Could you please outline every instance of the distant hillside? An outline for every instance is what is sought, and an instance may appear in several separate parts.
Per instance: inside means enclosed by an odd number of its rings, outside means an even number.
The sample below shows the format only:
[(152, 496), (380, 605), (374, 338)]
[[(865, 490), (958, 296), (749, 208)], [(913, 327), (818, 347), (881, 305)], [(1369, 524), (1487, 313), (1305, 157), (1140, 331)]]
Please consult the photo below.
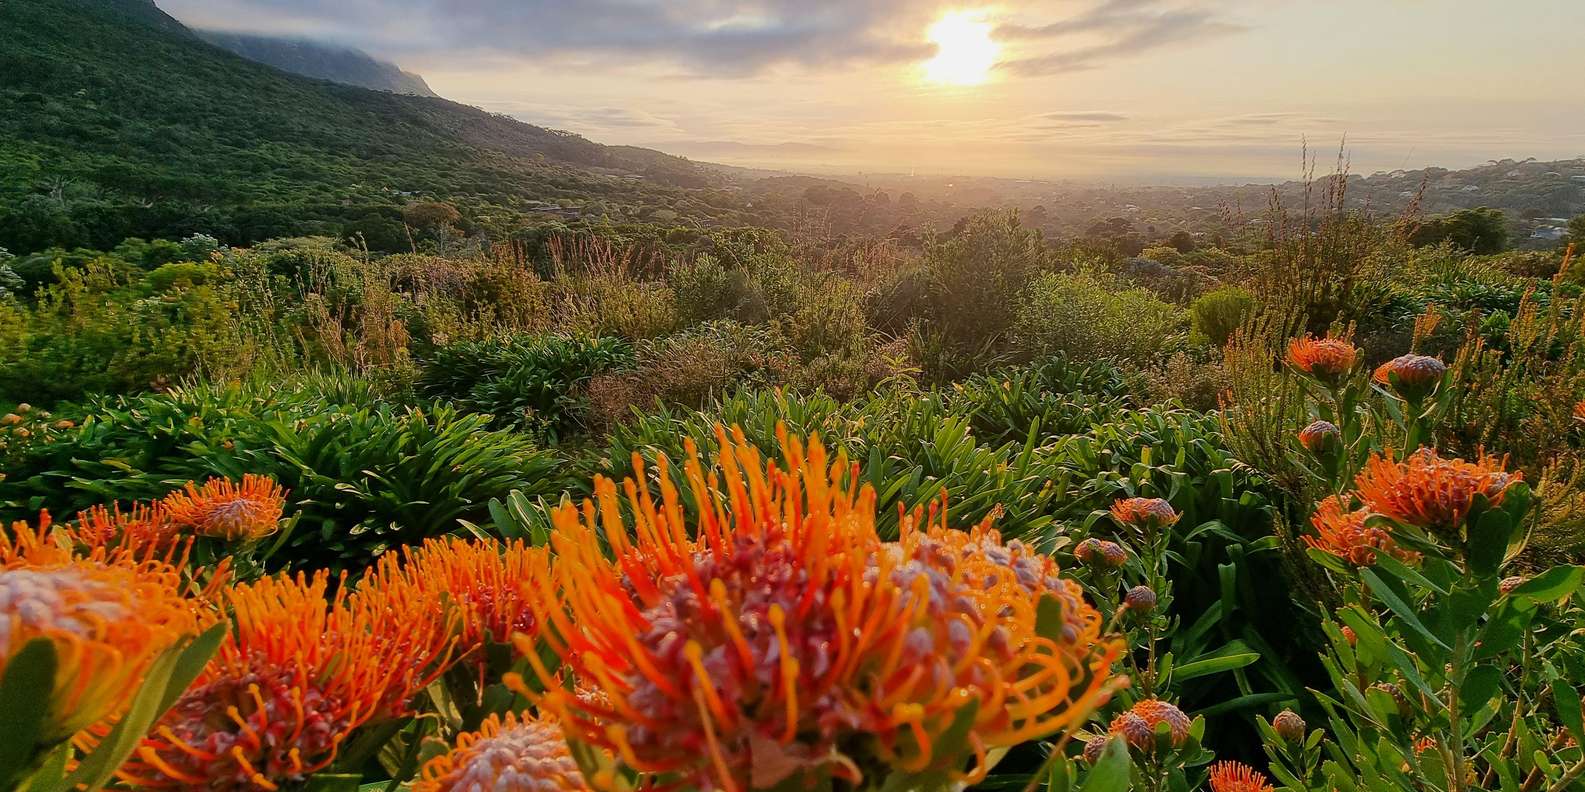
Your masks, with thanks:
[(196, 30), (201, 38), (250, 60), (303, 76), (393, 93), (430, 97), (436, 96), (421, 76), (404, 71), (392, 63), (379, 60), (360, 50), (299, 38), (277, 37), (211, 30)]
[(520, 227), (525, 218), (578, 216), (644, 219), (660, 211), (702, 221), (742, 221), (726, 177), (687, 160), (647, 150), (599, 145), (577, 135), (534, 126), (442, 99), (400, 95), (311, 80), (251, 62), (203, 41), (145, 0), (4, 0), (0, 7), (0, 174), (0, 246), (18, 252), (56, 245), (109, 246), (130, 235), (176, 238), (201, 231), (235, 243), (285, 235), (363, 233), (374, 244), (401, 245), (400, 208), (415, 200), (445, 200), (461, 208), (467, 224), (506, 230)]

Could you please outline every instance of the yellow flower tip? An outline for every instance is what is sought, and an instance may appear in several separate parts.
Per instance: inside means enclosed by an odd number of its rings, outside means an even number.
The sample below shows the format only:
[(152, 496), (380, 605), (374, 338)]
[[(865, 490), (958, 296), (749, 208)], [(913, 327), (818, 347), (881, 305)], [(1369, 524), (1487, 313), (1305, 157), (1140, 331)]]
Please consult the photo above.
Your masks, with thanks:
[(451, 750), (428, 761), (423, 767), (413, 792), (472, 792), (477, 789), (498, 792), (548, 792), (552, 790), (582, 790), (593, 789), (585, 781), (565, 742), (559, 724), (551, 718), (519, 717), (509, 712), (504, 718), (493, 714), (482, 723), (478, 731), (460, 735)]
[(1272, 792), (1274, 788), (1267, 776), (1247, 765), (1233, 761), (1223, 761), (1215, 764), (1210, 768), (1210, 784), (1212, 792)]
[(229, 541), (255, 541), (276, 532), (284, 509), (286, 493), (270, 478), (246, 473), (240, 484), (221, 478), (210, 479), (201, 487), (190, 481), (185, 489), (171, 494), (160, 504), (176, 525), (202, 536)]

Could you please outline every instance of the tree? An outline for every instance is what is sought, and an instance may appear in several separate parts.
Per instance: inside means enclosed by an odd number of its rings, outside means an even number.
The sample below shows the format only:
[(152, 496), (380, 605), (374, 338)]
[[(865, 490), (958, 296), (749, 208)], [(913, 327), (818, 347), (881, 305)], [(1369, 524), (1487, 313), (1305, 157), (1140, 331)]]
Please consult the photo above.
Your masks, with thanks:
[(1507, 247), (1508, 235), (1505, 216), (1501, 210), (1482, 207), (1462, 210), (1448, 215), (1428, 219), (1412, 232), (1409, 239), (1410, 243), (1418, 247), (1435, 246), (1445, 241), (1472, 254), (1490, 254), (1500, 252)]
[(1569, 241), (1581, 244), (1585, 244), (1585, 214), (1581, 214), (1573, 218), (1567, 225), (1568, 235)]

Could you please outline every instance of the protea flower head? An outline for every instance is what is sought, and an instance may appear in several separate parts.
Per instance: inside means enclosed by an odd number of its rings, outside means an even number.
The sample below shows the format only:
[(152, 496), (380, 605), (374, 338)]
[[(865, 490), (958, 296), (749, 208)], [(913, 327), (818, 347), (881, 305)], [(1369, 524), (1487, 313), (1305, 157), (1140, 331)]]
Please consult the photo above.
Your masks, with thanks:
[(227, 790), (277, 789), (302, 782), (309, 775), (328, 766), (349, 736), (364, 723), (402, 715), (407, 701), (442, 670), (449, 654), (451, 623), (436, 602), (423, 608), (370, 591), (349, 595), (344, 585), (327, 596), (328, 578), (323, 572), (313, 578), (270, 577), (227, 591), (236, 622), (219, 651), (117, 774), (131, 787)]
[(1380, 384), (1392, 387), (1399, 396), (1412, 403), (1418, 402), (1431, 393), (1438, 387), (1447, 369), (1446, 365), (1437, 358), (1413, 354), (1406, 354), (1384, 363), (1375, 370), (1373, 379)]
[(1523, 576), (1512, 576), (1502, 579), (1499, 583), (1499, 591), (1504, 594), (1509, 594), (1527, 581), (1527, 578)]
[(1304, 535), (1303, 540), (1311, 547), (1343, 559), (1357, 566), (1370, 566), (1376, 563), (1378, 553), (1385, 552), (1407, 563), (1419, 562), (1420, 555), (1399, 546), (1387, 531), (1367, 524), (1371, 512), (1366, 509), (1350, 510), (1344, 496), (1332, 496), (1321, 501), (1310, 519), (1317, 532), (1316, 536)]
[(1359, 357), (1359, 350), (1346, 339), (1330, 336), (1320, 339), (1308, 336), (1290, 341), (1287, 352), (1287, 362), (1295, 369), (1311, 376), (1329, 386), (1335, 386), (1354, 370)]
[(1302, 447), (1318, 457), (1322, 457), (1336, 452), (1340, 446), (1342, 441), (1341, 433), (1337, 426), (1327, 421), (1317, 420), (1308, 425), (1298, 433), (1298, 440)]
[(100, 547), (122, 549), (134, 553), (174, 559), (187, 547), (186, 538), (159, 504), (140, 503), (123, 510), (119, 504), (108, 506), (96, 506), (78, 514), (76, 521), (68, 525), (57, 527), (57, 533), (69, 539), (73, 545), (84, 548)]
[(1247, 765), (1233, 761), (1222, 761), (1211, 765), (1209, 782), (1212, 792), (1273, 792), (1274, 788), (1267, 776)]
[(1155, 498), (1132, 497), (1117, 501), (1110, 507), (1110, 514), (1116, 522), (1123, 526), (1133, 528), (1147, 534), (1150, 534), (1175, 524), (1181, 517), (1165, 499)]
[(1432, 449), (1421, 449), (1401, 462), (1394, 462), (1383, 454), (1372, 457), (1355, 479), (1358, 496), (1370, 511), (1448, 538), (1456, 538), (1477, 496), (1483, 496), (1493, 505), (1500, 504), (1508, 487), (1522, 478), (1522, 474), (1505, 472), (1502, 459), (1483, 456), (1475, 462), (1442, 458)]
[[(903, 516), (899, 542), (880, 542), (875, 529), (876, 493), (857, 484), (858, 471), (811, 439), (807, 446), (778, 429), (786, 469), (764, 459), (741, 435), (718, 428), (719, 469), (706, 474), (691, 443), (684, 472), (700, 517), (688, 520), (664, 457), (659, 462), (660, 499), (650, 497), (641, 459), (633, 459), (637, 474), (623, 484), (634, 520), (629, 532), (613, 481), (597, 477), (592, 501), (555, 510), (556, 579), (535, 602), (543, 638), (586, 688), (569, 692), (538, 661), (531, 641), (516, 641), (549, 692), (536, 695), (518, 680), (508, 681), (561, 719), (569, 738), (601, 748), (656, 787), (719, 790), (763, 789), (791, 779), (833, 777), (857, 785), (869, 771), (946, 772), (972, 782), (985, 774), (985, 752), (1070, 728), (1110, 693), (1109, 666), (1119, 647), (1099, 637), (1100, 619), (1075, 583), (1059, 579), (1054, 561), (1017, 542), (1004, 542), (985, 522), (970, 531), (949, 530), (944, 504)], [(1062, 623), (1055, 635), (1036, 633), (1036, 608), (1046, 596), (1061, 602)], [(942, 739), (959, 715), (974, 715), (961, 750), (946, 751)]]
[(1272, 720), (1272, 725), (1279, 737), (1288, 742), (1295, 743), (1304, 739), (1307, 729), (1307, 725), (1301, 716), (1290, 709), (1284, 709)]
[(20, 522), (0, 534), (0, 676), (23, 648), (38, 638), (53, 644), (57, 665), (48, 713), (37, 741), (42, 745), (57, 743), (90, 726), (122, 714), (154, 660), (179, 641), (196, 634), (201, 626), (199, 609), (182, 595), (183, 585), (177, 568), (163, 561), (99, 549), (85, 556), (72, 554), (52, 537), (47, 514), (36, 528)]
[(1077, 560), (1087, 565), (1104, 569), (1116, 569), (1121, 567), (1127, 562), (1127, 551), (1120, 545), (1112, 541), (1089, 537), (1084, 540), (1075, 548), (1074, 555)]
[(1191, 725), (1190, 719), (1176, 705), (1157, 699), (1151, 698), (1138, 701), (1128, 710), (1115, 717), (1110, 726), (1110, 733), (1125, 737), (1132, 749), (1141, 753), (1152, 753), (1156, 747), (1155, 730), (1158, 725), (1164, 723), (1168, 725), (1170, 745), (1180, 747), (1187, 741)]
[(569, 750), (558, 723), (553, 720), (508, 714), (503, 718), (493, 714), (482, 723), (478, 731), (460, 735), (453, 749), (430, 760), (423, 766), (413, 792), (553, 792), (590, 789)]
[(201, 487), (190, 481), (185, 489), (171, 494), (160, 504), (175, 524), (198, 535), (228, 541), (254, 541), (277, 531), (285, 503), (285, 492), (271, 478), (247, 473), (239, 485), (227, 479), (212, 478)]
[(1091, 737), (1085, 742), (1082, 751), (1082, 755), (1085, 761), (1093, 764), (1099, 761), (1110, 739), (1110, 734), (1099, 734)]
[(484, 649), (488, 644), (509, 644), (514, 633), (535, 634), (537, 623), (528, 601), (534, 591), (549, 585), (549, 548), (532, 548), (519, 541), (506, 543), (470, 541), (454, 537), (428, 539), (422, 546), (384, 555), (368, 575), (364, 585), (373, 586), (389, 595), (436, 603), (445, 601), (457, 608), (460, 622), (459, 656), (468, 656), (482, 668), (486, 660)]

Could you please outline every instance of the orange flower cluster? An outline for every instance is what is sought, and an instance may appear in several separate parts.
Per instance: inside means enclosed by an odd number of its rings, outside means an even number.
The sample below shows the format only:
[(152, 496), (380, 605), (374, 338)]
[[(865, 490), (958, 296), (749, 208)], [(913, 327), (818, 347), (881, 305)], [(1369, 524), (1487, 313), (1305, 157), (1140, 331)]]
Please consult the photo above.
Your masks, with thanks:
[(133, 505), (128, 511), (122, 511), (119, 505), (93, 507), (79, 514), (75, 524), (58, 529), (75, 544), (82, 547), (113, 547), (153, 555), (170, 556), (183, 550), (193, 538), (206, 537), (231, 542), (252, 542), (276, 532), (284, 509), (286, 493), (272, 479), (247, 473), (240, 485), (225, 479), (210, 479), (201, 487), (194, 482), (158, 501)]
[(1310, 521), (1318, 532), (1317, 536), (1303, 536), (1304, 541), (1311, 547), (1346, 560), (1358, 566), (1370, 566), (1376, 562), (1378, 553), (1385, 552), (1407, 563), (1418, 563), (1421, 554), (1400, 547), (1385, 530), (1367, 525), (1369, 509), (1350, 510), (1346, 499), (1341, 496), (1332, 496), (1320, 502)]
[(1143, 753), (1151, 753), (1156, 747), (1155, 731), (1158, 724), (1168, 725), (1169, 741), (1173, 747), (1181, 747), (1188, 739), (1192, 721), (1176, 705), (1153, 698), (1139, 700), (1128, 710), (1116, 716), (1109, 726), (1109, 732), (1114, 735), (1121, 735), (1133, 750)]
[(1460, 459), (1444, 459), (1430, 449), (1421, 449), (1401, 462), (1394, 462), (1382, 454), (1369, 459), (1355, 481), (1359, 498), (1371, 512), (1447, 537), (1454, 535), (1465, 521), (1477, 495), (1484, 496), (1494, 505), (1500, 504), (1507, 486), (1522, 479), (1522, 474), (1504, 472), (1504, 460), (1485, 456), (1473, 463)]
[(285, 506), (285, 493), (276, 482), (264, 476), (245, 474), (240, 485), (226, 479), (212, 478), (201, 487), (190, 481), (184, 490), (173, 493), (162, 500), (161, 505), (177, 527), (207, 537), (230, 541), (253, 541), (272, 534), (277, 530)]
[(327, 595), (328, 577), (322, 573), (314, 578), (267, 578), (227, 591), (236, 619), (232, 630), (215, 656), (118, 773), (123, 783), (137, 788), (275, 789), (294, 784), (328, 765), (351, 732), (365, 723), (402, 716), (409, 699), (443, 670), (449, 657), (454, 621), (431, 602), (424, 606), (371, 588), (348, 595), (344, 586)]
[(509, 644), (514, 633), (535, 634), (537, 624), (527, 598), (548, 584), (549, 548), (532, 548), (517, 540), (504, 545), (451, 538), (431, 539), (419, 548), (405, 548), (401, 554), (386, 554), (365, 580), (365, 585), (380, 589), (389, 597), (417, 602), (414, 607), (446, 601), (457, 608), (460, 621), (459, 656), (470, 656), (483, 671), (486, 644)]
[[(867, 768), (950, 772), (971, 782), (984, 776), (988, 751), (1072, 727), (1110, 693), (1109, 666), (1120, 648), (1100, 637), (1100, 618), (1074, 583), (1059, 579), (1054, 561), (981, 525), (968, 532), (949, 530), (944, 505), (903, 517), (899, 542), (880, 542), (875, 529), (875, 492), (856, 485), (857, 468), (827, 457), (823, 447), (780, 435), (786, 469), (763, 459), (738, 431), (718, 430), (721, 469), (706, 475), (691, 444), (684, 474), (702, 516), (690, 526), (664, 458), (659, 464), (660, 500), (651, 498), (642, 469), (623, 485), (634, 524), (630, 535), (615, 482), (597, 477), (594, 500), (555, 511), (557, 561), (552, 584), (534, 604), (544, 638), (584, 687), (568, 691), (539, 663), (531, 641), (517, 641), (548, 692), (536, 696), (541, 709), (560, 717), (570, 737), (607, 750), (630, 769), (652, 774), (653, 788), (741, 790), (826, 774), (856, 785)], [(1036, 633), (1037, 606), (1046, 596), (1060, 603), (1061, 621), (1055, 635)], [(940, 739), (971, 704), (973, 721), (960, 747)]]
[(183, 597), (183, 583), (177, 567), (164, 561), (99, 549), (84, 556), (74, 554), (53, 535), (47, 513), (35, 527), (19, 522), (0, 532), (0, 676), (20, 650), (38, 638), (52, 643), (58, 660), (50, 708), (38, 743), (56, 743), (89, 726), (121, 715), (155, 659), (181, 640), (196, 634), (201, 626), (200, 613), (193, 602)]
[(1123, 526), (1133, 528), (1148, 534), (1175, 524), (1181, 517), (1165, 499), (1133, 497), (1117, 501), (1110, 508), (1110, 513), (1114, 520)]
[(1267, 776), (1242, 763), (1231, 761), (1223, 761), (1215, 764), (1210, 768), (1210, 785), (1213, 792), (1274, 792), (1274, 787)]
[(432, 759), (423, 766), (413, 792), (474, 792), (479, 789), (494, 792), (529, 792), (580, 791), (589, 789), (563, 738), (559, 724), (551, 719), (521, 718), (509, 713), (502, 719), (492, 714), (477, 732), (462, 734), (453, 749)]
[(1320, 340), (1306, 334), (1303, 338), (1291, 340), (1287, 352), (1287, 361), (1292, 367), (1329, 385), (1336, 385), (1355, 368), (1359, 358), (1359, 350), (1346, 339), (1329, 336)]

